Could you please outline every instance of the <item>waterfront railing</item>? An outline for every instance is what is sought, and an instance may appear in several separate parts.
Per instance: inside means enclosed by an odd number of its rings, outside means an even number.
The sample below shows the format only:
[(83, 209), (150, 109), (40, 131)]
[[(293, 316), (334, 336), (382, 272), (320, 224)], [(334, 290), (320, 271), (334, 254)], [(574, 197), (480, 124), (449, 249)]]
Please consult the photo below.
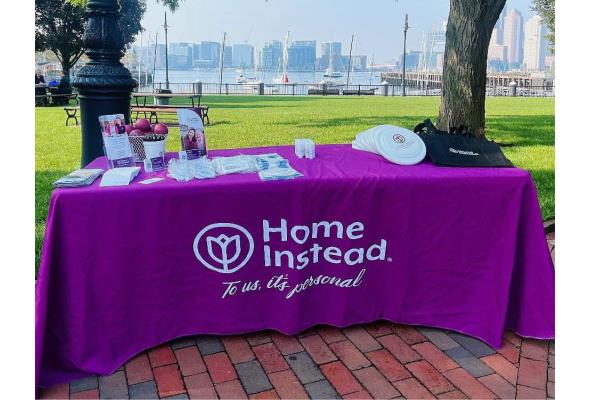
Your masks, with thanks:
[[(174, 93), (188, 93), (212, 95), (232, 95), (305, 96), (309, 95), (316, 96), (346, 95), (359, 96), (441, 96), (441, 85), (431, 88), (420, 86), (407, 86), (404, 91), (401, 85), (384, 84), (374, 85), (340, 85), (336, 86), (316, 84), (298, 83), (290, 83), (286, 84), (274, 83), (214, 83), (197, 82), (193, 83), (169, 83), (168, 88)], [(555, 97), (555, 86), (494, 86), (486, 88), (486, 95), (496, 97), (506, 96), (529, 97)], [(167, 89), (167, 84), (162, 82), (136, 88), (138, 92), (147, 93), (160, 89)]]

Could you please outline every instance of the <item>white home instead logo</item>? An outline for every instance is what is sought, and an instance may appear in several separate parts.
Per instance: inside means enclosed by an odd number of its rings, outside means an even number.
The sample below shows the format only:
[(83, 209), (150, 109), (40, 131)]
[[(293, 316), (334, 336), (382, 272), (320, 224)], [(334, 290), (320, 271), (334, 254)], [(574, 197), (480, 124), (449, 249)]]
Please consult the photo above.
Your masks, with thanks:
[(232, 273), (242, 268), (249, 260), (252, 255), (254, 248), (253, 238), (247, 230), (239, 225), (228, 223), (216, 223), (208, 226), (203, 229), (196, 235), (193, 246), (194, 253), (199, 261), (208, 268), (214, 271), (222, 273)]
[[(311, 264), (317, 264), (323, 261), (332, 264), (344, 264), (350, 266), (362, 264), (366, 261), (381, 261), (386, 260), (387, 241), (383, 239), (367, 247), (353, 247), (344, 251), (338, 246), (324, 246), (319, 243), (320, 239), (325, 240), (329, 243), (337, 239), (349, 242), (363, 238), (365, 228), (362, 222), (354, 222), (346, 226), (338, 221), (327, 221), (315, 222), (309, 225), (297, 225), (289, 227), (286, 219), (280, 219), (279, 223), (271, 224), (268, 219), (262, 221), (262, 231), (264, 263), (265, 267), (287, 267), (293, 269), (301, 270)], [(222, 273), (231, 273), (240, 269), (249, 261), (254, 249), (254, 242), (248, 231), (239, 225), (228, 223), (218, 223), (207, 226), (199, 232), (194, 241), (194, 252), (199, 261), (208, 268), (214, 271)], [(295, 253), (285, 244), (306, 245), (310, 240), (310, 247), (306, 250)]]

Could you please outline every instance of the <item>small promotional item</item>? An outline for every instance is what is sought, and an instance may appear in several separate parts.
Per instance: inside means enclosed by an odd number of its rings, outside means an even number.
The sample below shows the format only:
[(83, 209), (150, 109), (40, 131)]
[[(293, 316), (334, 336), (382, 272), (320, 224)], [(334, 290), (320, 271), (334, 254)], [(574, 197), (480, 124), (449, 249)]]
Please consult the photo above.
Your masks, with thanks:
[(136, 177), (140, 170), (140, 167), (122, 167), (120, 168), (115, 168), (111, 169), (103, 174), (100, 184), (101, 187), (118, 186), (126, 186)]
[(275, 167), (259, 171), (259, 175), (260, 179), (264, 181), (277, 180), (283, 180), (292, 179), (303, 176), (301, 173), (289, 166), (287, 167)]
[(468, 132), (467, 128), (463, 127), (455, 128), (450, 128), (450, 132), (438, 130), (428, 118), (422, 123), (417, 125), (414, 130), (423, 140), (426, 143), (428, 156), (436, 165), (464, 167), (515, 167), (512, 163), (503, 153), (500, 147), (496, 142), (486, 139), (485, 136), (476, 136)]
[(110, 168), (125, 167), (134, 166), (134, 158), (132, 149), (126, 129), (124, 116), (121, 114), (115, 114), (113, 115), (107, 115), (99, 116), (99, 120), (102, 131), (103, 143), (105, 152)]
[(126, 125), (125, 127), (132, 147), (135, 163), (143, 163), (146, 157), (144, 147), (144, 136), (153, 133), (168, 136), (168, 128), (166, 124), (162, 123), (157, 123), (153, 127), (147, 119), (139, 119), (132, 125)]
[(379, 133), (376, 137), (376, 146), (380, 154), (389, 161), (401, 165), (412, 165), (417, 164), (425, 158), (426, 154), (426, 148), (424, 143), (418, 135), (408, 129), (396, 127), (398, 129), (387, 129)]
[(256, 156), (242, 155), (237, 156), (223, 157), (217, 157), (212, 160), (212, 164), (217, 175), (221, 175), (237, 173), (244, 173), (255, 172), (258, 170), (255, 162)]
[(256, 163), (260, 179), (264, 181), (275, 180), (293, 179), (297, 177), (303, 176), (303, 175), (291, 167), (288, 160), (275, 153), (265, 154), (256, 157)]
[(164, 158), (166, 142), (166, 135), (150, 134), (143, 137), (143, 142), (144, 150), (146, 158), (144, 160), (144, 166), (145, 172), (155, 172), (165, 170), (165, 163)]
[(405, 165), (412, 165), (417, 164), (423, 160), (426, 154), (426, 146), (422, 139), (412, 131), (401, 127), (390, 125), (380, 125), (358, 134), (356, 138), (351, 144), (354, 149), (371, 152), (382, 156), (389, 161), (396, 164)]
[(168, 176), (180, 182), (186, 182), (193, 179), (205, 179), (214, 178), (216, 174), (212, 164), (206, 157), (193, 160), (179, 159), (170, 159), (168, 166)]
[(92, 184), (105, 170), (99, 169), (79, 169), (72, 172), (67, 175), (62, 177), (53, 183), (53, 187), (58, 188), (67, 188), (87, 186)]
[(155, 178), (151, 178), (143, 180), (138, 183), (142, 184), (147, 185), (158, 182), (164, 180), (164, 178), (156, 177)]
[(313, 159), (316, 155), (316, 149), (315, 142), (310, 139), (295, 139), (295, 153), (298, 158), (303, 158), (305, 157), (309, 159)]
[(303, 139), (295, 139), (295, 153), (298, 158), (303, 158), (305, 155), (305, 149), (303, 145)]
[(282, 157), (276, 153), (271, 153), (269, 154), (257, 155), (256, 160), (257, 170), (265, 170), (271, 168), (285, 168), (290, 166), (288, 160)]
[(352, 148), (359, 150), (371, 152), (377, 154), (379, 154), (375, 144), (374, 140), (370, 140), (375, 138), (379, 131), (382, 129), (383, 125), (381, 125), (369, 129), (356, 135), (356, 139), (352, 143)]
[(207, 155), (206, 141), (205, 138), (204, 127), (201, 116), (198, 113), (191, 109), (178, 109), (177, 113), (180, 126), (180, 130), (182, 149), (180, 153), (180, 158), (189, 160), (193, 160)]

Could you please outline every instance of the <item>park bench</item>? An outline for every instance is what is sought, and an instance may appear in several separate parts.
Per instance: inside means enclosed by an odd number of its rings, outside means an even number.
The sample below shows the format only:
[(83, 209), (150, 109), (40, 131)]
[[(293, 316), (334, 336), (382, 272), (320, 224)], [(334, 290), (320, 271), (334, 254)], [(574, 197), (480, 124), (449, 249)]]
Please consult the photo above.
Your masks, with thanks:
[(43, 105), (43, 106), (52, 104), (53, 105), (64, 105), (64, 104), (68, 105), (71, 100), (75, 100), (76, 104), (79, 104), (78, 97), (76, 93), (66, 94), (52, 94), (49, 93), (45, 94), (39, 94), (35, 95), (35, 104), (38, 105)]
[(367, 89), (343, 89), (342, 92), (343, 95), (359, 95), (357, 96), (366, 95), (374, 95), (376, 90), (376, 88), (371, 88)]
[(76, 106), (65, 106), (64, 109), (67, 115), (65, 123), (65, 126), (68, 126), (69, 120), (74, 119), (75, 121), (76, 126), (78, 126), (79, 125), (78, 118), (77, 114), (80, 108), (78, 105)]
[(309, 89), (308, 91), (308, 95), (339, 95), (339, 89), (335, 88), (324, 88), (322, 89)]
[[(148, 118), (151, 123), (159, 123), (158, 114), (176, 114), (178, 109), (194, 108), (200, 110), (202, 120), (205, 125), (210, 125), (209, 112), (209, 106), (199, 106), (191, 107), (188, 105), (137, 105), (131, 107), (132, 117), (133, 120), (133, 113), (135, 113), (135, 119), (139, 118), (139, 113), (143, 114), (144, 118)], [(165, 123), (172, 125), (177, 125), (177, 120), (164, 120)]]

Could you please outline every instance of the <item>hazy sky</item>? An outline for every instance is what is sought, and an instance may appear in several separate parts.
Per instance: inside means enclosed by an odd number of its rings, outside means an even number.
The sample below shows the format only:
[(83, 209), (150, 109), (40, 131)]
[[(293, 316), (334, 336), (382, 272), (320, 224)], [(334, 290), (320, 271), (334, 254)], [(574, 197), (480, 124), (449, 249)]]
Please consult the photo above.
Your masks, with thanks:
[[(420, 48), (422, 32), (440, 25), (448, 16), (449, 0), (278, 0), (182, 0), (180, 7), (175, 13), (168, 12), (169, 42), (220, 41), (223, 33), (227, 31), (228, 43), (247, 42), (260, 48), (267, 41), (274, 39), (282, 40), (289, 29), (291, 40), (339, 41), (343, 43), (343, 54), (348, 53), (352, 33), (357, 35), (356, 54), (375, 56), (375, 63), (382, 63), (398, 57), (402, 50), (402, 29), (405, 13), (409, 13), (409, 30), (406, 48), (416, 50)], [(141, 24), (154, 35), (163, 21), (165, 8), (154, 0), (147, 0), (147, 11)], [(531, 15), (531, 0), (507, 0), (507, 9), (516, 8), (528, 19)], [(164, 34), (161, 29), (158, 43), (164, 43)]]

